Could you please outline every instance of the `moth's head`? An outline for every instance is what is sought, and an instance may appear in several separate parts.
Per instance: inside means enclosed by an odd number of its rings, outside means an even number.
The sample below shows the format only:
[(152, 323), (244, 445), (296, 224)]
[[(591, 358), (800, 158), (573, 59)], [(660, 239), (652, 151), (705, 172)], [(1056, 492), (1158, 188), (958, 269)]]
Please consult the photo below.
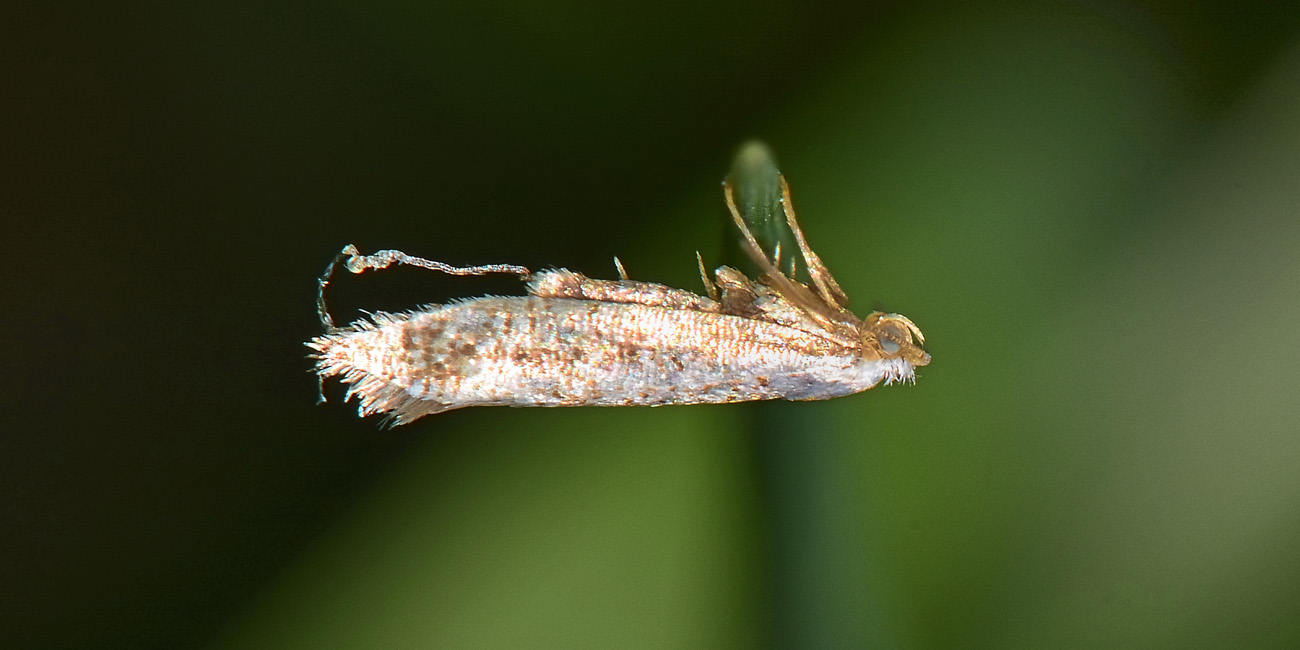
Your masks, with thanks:
[(873, 312), (864, 319), (859, 328), (863, 344), (863, 354), (883, 360), (902, 359), (915, 366), (924, 366), (930, 362), (930, 355), (923, 350), (924, 337), (919, 328), (903, 315)]

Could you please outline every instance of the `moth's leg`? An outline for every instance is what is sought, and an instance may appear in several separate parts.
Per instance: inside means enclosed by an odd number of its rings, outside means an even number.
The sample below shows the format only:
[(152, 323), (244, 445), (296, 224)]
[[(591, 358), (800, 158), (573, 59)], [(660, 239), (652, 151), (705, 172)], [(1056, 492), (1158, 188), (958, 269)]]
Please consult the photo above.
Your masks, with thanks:
[(764, 274), (775, 277), (784, 276), (763, 251), (749, 227), (741, 215), (735, 201), (735, 195), (734, 186), (731, 179), (727, 178), (723, 183), (725, 201), (735, 224), (742, 235), (742, 247), (745, 252)]
[(621, 281), (627, 281), (629, 278), (621, 262), (616, 255), (613, 260)]
[(697, 311), (715, 312), (719, 309), (717, 303), (710, 299), (688, 291), (656, 283), (626, 280), (604, 280), (592, 279), (575, 272), (559, 269), (538, 272), (530, 278), (527, 287), (529, 294), (544, 298), (563, 298), (612, 303), (636, 304), (674, 309), (685, 309)]
[(724, 183), (724, 195), (727, 206), (734, 222), (742, 234), (742, 247), (778, 292), (788, 300), (803, 309), (813, 318), (829, 328), (839, 317), (840, 308), (833, 303), (828, 302), (804, 286), (784, 274), (763, 252), (756, 239), (741, 215), (735, 201), (733, 182), (728, 178)]
[(347, 270), (356, 275), (370, 269), (382, 269), (394, 264), (413, 266), (424, 268), (454, 275), (481, 275), (497, 273), (517, 275), (522, 278), (532, 274), (528, 269), (519, 265), (498, 264), (467, 267), (455, 267), (444, 263), (408, 255), (398, 250), (383, 250), (371, 255), (362, 255), (354, 245), (349, 244), (330, 262), (318, 282), (318, 296), (317, 305), (319, 318), (327, 331), (334, 329), (333, 321), (328, 312), (325, 299), (325, 289), (328, 285), (337, 264), (342, 261)]
[(756, 305), (756, 294), (754, 284), (739, 271), (728, 266), (720, 266), (715, 271), (715, 275), (720, 294), (719, 301), (722, 307), (723, 313), (751, 317), (761, 312)]
[(719, 301), (719, 294), (718, 289), (710, 279), (701, 255), (697, 250), (696, 254), (699, 271), (708, 296), (715, 301)]
[(804, 258), (810, 276), (823, 299), (829, 304), (843, 308), (847, 303), (847, 297), (829, 271), (809, 246), (797, 222), (787, 181), (781, 175), (782, 198), (781, 203), (789, 225)]

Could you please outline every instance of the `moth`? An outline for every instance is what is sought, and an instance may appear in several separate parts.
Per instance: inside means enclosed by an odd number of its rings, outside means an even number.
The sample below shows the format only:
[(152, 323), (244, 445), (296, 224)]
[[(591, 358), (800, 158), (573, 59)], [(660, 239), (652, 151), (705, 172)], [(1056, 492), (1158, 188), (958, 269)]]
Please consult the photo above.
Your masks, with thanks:
[[(357, 398), (359, 415), (388, 414), (390, 424), (406, 424), (424, 416), (469, 406), (606, 406), (722, 403), (756, 400), (823, 400), (861, 392), (883, 382), (915, 381), (915, 368), (930, 363), (921, 330), (902, 314), (873, 312), (861, 319), (846, 309), (847, 296), (808, 244), (797, 221), (786, 180), (778, 173), (781, 209), (811, 284), (797, 280), (793, 263), (787, 273), (781, 265), (779, 244), (768, 254), (737, 207), (734, 177), (724, 180), (724, 197), (744, 250), (760, 271), (755, 280), (728, 266), (717, 267), (711, 280), (700, 255), (696, 256), (706, 296), (656, 283), (630, 280), (616, 257), (619, 280), (601, 280), (563, 269), (535, 272), (511, 264), (457, 267), (391, 250), (365, 255), (349, 244), (327, 267), (318, 284), (318, 311), (326, 333), (307, 341), (319, 380), (337, 376), (348, 386), (345, 401)], [(466, 298), (401, 313), (376, 312), (345, 327), (334, 327), (323, 297), (336, 265), (341, 262), (352, 274), (403, 263), (455, 275), (512, 274), (526, 282), (526, 296)]]

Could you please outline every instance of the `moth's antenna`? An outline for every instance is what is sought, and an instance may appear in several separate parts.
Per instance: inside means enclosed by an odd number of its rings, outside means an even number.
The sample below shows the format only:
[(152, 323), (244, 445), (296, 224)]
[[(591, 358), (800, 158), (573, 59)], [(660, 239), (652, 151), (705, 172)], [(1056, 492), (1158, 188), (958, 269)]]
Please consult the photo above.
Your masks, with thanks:
[(344, 265), (350, 273), (359, 274), (370, 269), (382, 269), (394, 264), (413, 266), (455, 275), (511, 274), (524, 278), (532, 274), (530, 270), (522, 266), (505, 264), (495, 264), (466, 267), (455, 267), (444, 263), (408, 255), (398, 250), (383, 250), (370, 255), (362, 255), (354, 245), (349, 244), (330, 262), (319, 281), (317, 307), (321, 321), (328, 332), (335, 328), (333, 321), (328, 312), (324, 296), (325, 290), (337, 264), (345, 259)]
[[(348, 255), (349, 250), (357, 250), (350, 245), (335, 255), (327, 265), (322, 275), (318, 280), (317, 310), (320, 321), (327, 335), (336, 329), (328, 310), (325, 298), (325, 290), (328, 285), (337, 264)], [(317, 372), (318, 388), (318, 395), (317, 404), (322, 404), (326, 402), (323, 385), (324, 375), (319, 372), (319, 365)]]
[[(318, 316), (324, 328), (327, 332), (335, 330), (335, 326), (327, 308), (325, 297), (325, 290), (329, 283), (337, 264), (346, 257), (357, 252), (354, 246), (348, 245), (339, 253), (334, 256), (326, 267), (322, 275), (318, 280), (318, 289), (317, 304)], [(325, 401), (322, 394), (321, 401)]]
[(361, 255), (354, 245), (348, 245), (341, 253), (349, 256), (345, 267), (355, 275), (370, 269), (383, 269), (395, 263), (423, 268), (453, 275), (462, 275), (512, 274), (522, 277), (531, 276), (531, 271), (523, 266), (504, 264), (494, 264), (466, 267), (455, 267), (444, 263), (408, 255), (399, 250), (382, 250), (370, 255)]

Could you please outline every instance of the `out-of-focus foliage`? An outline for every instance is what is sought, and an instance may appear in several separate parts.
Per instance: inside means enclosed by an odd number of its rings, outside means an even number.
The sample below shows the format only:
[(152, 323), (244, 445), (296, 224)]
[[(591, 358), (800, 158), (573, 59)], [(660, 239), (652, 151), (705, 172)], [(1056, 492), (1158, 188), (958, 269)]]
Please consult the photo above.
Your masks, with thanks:
[[(846, 6), (536, 3), (490, 8), (338, 3), (290, 12), (235, 7), (126, 9), (112, 16), (57, 14), (33, 31), (50, 74), (33, 76), (27, 164), (10, 249), (63, 251), (71, 260), (4, 286), (36, 330), (6, 334), (5, 435), (5, 567), (12, 633), (21, 641), (235, 648), (389, 647), (1278, 648), (1300, 646), (1300, 299), (1300, 12), (1284, 3), (1213, 10), (1116, 3), (1064, 7), (978, 3), (933, 10)], [(612, 277), (616, 253), (633, 277), (700, 289), (693, 254), (728, 263), (720, 186), (733, 148), (754, 135), (774, 146), (809, 240), (862, 313), (878, 307), (908, 315), (924, 330), (934, 360), (910, 387), (883, 387), (835, 402), (651, 409), (467, 409), (381, 432), (336, 403), (316, 409), (299, 342), (313, 332), (313, 274), (348, 241), (460, 263), (514, 262)], [(521, 289), (398, 271), (336, 282), (336, 318), (450, 297)]]

